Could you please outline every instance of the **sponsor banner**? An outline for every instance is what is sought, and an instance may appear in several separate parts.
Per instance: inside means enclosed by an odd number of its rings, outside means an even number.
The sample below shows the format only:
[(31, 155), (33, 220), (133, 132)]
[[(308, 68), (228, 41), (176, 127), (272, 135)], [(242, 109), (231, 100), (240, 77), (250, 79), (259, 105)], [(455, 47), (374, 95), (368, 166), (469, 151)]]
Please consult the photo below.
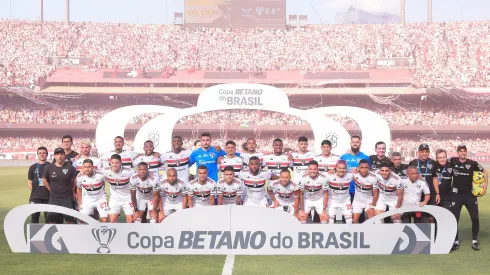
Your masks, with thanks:
[(225, 28), (229, 27), (240, 28), (252, 28), (256, 27), (263, 28), (285, 28), (286, 14), (286, 0), (185, 0), (185, 10), (184, 23), (186, 27), (214, 27)]
[[(176, 212), (168, 217), (160, 224), (102, 224), (72, 209), (51, 205), (23, 205), (10, 211), (5, 218), (4, 227), (7, 240), (13, 252), (42, 253), (99, 254), (153, 254), (224, 255), (228, 254), (243, 255), (364, 255), (417, 254), (449, 254), (457, 229), (456, 219), (452, 213), (441, 207), (431, 206), (402, 208), (387, 212), (368, 220), (362, 224), (336, 224), (332, 225), (312, 224), (302, 224), (290, 214), (271, 208), (250, 207), (230, 205), (194, 208)], [(75, 217), (88, 223), (84, 225), (56, 225), (28, 224), (27, 243), (23, 231), (25, 219), (31, 214), (40, 211), (56, 212)], [(439, 228), (445, 228), (436, 234), (434, 224), (374, 224), (380, 219), (395, 214), (415, 211), (430, 213), (437, 219)]]
[(49, 57), (49, 63), (52, 64), (62, 66), (80, 66), (91, 65), (93, 62), (92, 58), (86, 57), (81, 57), (71, 58), (63, 57), (59, 56), (61, 57)]
[(125, 127), (133, 117), (147, 113), (158, 112), (163, 114), (145, 123), (136, 134), (134, 145), (136, 151), (142, 153), (144, 142), (149, 139), (153, 140), (155, 144), (155, 151), (164, 152), (171, 150), (171, 139), (173, 130), (177, 122), (183, 117), (190, 115), (209, 111), (227, 109), (253, 109), (280, 112), (300, 117), (309, 123), (313, 131), (315, 142), (314, 148), (320, 148), (322, 140), (327, 139), (333, 143), (333, 152), (340, 155), (345, 153), (350, 147), (350, 136), (344, 126), (325, 115), (338, 115), (350, 117), (358, 123), (362, 132), (363, 140), (362, 151), (367, 154), (374, 154), (375, 142), (384, 141), (389, 149), (391, 138), (391, 134), (388, 123), (379, 115), (371, 111), (362, 108), (341, 106), (320, 108), (307, 110), (290, 108), (288, 96), (281, 90), (275, 87), (261, 84), (237, 83), (235, 84), (221, 84), (208, 88), (201, 93), (196, 107), (186, 108), (181, 109), (170, 107), (150, 105), (140, 105), (128, 106), (114, 110), (102, 118), (97, 127), (96, 134), (96, 141), (99, 152), (103, 153), (113, 149), (113, 140), (115, 136), (124, 134)]
[(405, 68), (407, 69), (414, 64), (414, 58), (410, 57), (403, 57), (397, 58), (399, 57), (395, 58), (378, 58), (376, 61), (376, 68), (380, 69), (387, 68), (398, 68), (396, 69)]

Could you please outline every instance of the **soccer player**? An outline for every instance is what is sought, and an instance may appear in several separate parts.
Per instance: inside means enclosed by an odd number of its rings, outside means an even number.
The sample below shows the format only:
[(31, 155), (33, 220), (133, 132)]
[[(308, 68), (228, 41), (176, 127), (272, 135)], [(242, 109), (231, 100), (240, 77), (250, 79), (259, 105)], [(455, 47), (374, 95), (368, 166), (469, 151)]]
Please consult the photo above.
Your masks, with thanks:
[[(428, 185), (425, 181), (419, 179), (418, 170), (416, 166), (409, 166), (407, 170), (408, 170), (408, 178), (400, 180), (403, 187), (403, 195), (402, 206), (406, 207), (413, 206), (425, 206), (428, 202), (430, 198), (430, 191)], [(403, 213), (402, 218), (402, 223), (411, 223), (411, 219), (413, 216), (416, 223), (416, 216), (414, 217), (414, 213)], [(424, 195), (424, 199), (421, 203), (420, 199), (423, 193)]]
[(83, 164), (86, 159), (88, 159), (92, 160), (93, 164), (93, 168), (98, 171), (101, 171), (102, 167), (102, 163), (100, 159), (96, 156), (91, 155), (91, 147), (90, 140), (82, 140), (80, 146), (80, 152), (74, 160), (73, 162), (73, 166), (77, 169), (78, 173), (82, 171), (84, 166)]
[[(94, 209), (97, 209), (101, 222), (106, 223), (108, 218), (108, 211), (107, 195), (105, 191), (105, 185), (104, 183), (106, 179), (104, 175), (99, 171), (97, 171), (93, 161), (90, 159), (83, 159), (83, 167), (77, 177), (77, 191), (79, 211), (86, 215), (93, 215)], [(85, 190), (85, 192), (81, 190)]]
[(239, 177), (243, 182), (243, 205), (248, 206), (255, 206), (268, 207), (268, 202), (266, 197), (266, 193), (265, 186), (266, 181), (271, 179), (271, 175), (270, 171), (260, 171), (260, 159), (256, 156), (252, 156), (249, 160), (249, 169), (240, 173)]
[[(366, 155), (360, 151), (361, 143), (361, 138), (358, 136), (353, 136), (352, 135), (350, 144), (351, 148), (351, 153), (349, 153), (345, 154), (340, 157), (340, 160), (344, 160), (346, 162), (348, 171), (355, 173), (358, 173), (358, 168), (359, 162), (362, 158), (363, 159), (370, 161), (370, 158)], [(349, 189), (349, 193), (351, 197), (351, 201), (353, 200), (355, 192), (355, 185), (354, 181), (352, 181)]]
[(121, 156), (122, 167), (126, 167), (131, 168), (133, 162), (137, 155), (137, 153), (130, 151), (123, 150), (124, 142), (124, 138), (120, 136), (118, 136), (114, 138), (114, 150), (104, 153), (100, 156), (100, 158), (102, 162), (102, 167), (105, 168), (110, 168), (111, 166), (110, 161), (111, 163), (112, 157), (115, 153)]
[(318, 162), (318, 167), (320, 172), (325, 173), (326, 173), (330, 170), (331, 170), (333, 174), (337, 162), (340, 158), (339, 156), (332, 153), (331, 151), (332, 147), (332, 143), (328, 140), (323, 140), (321, 144), (321, 148), (322, 154), (315, 157), (314, 160)]
[[(189, 180), (191, 180), (195, 179), (197, 171), (197, 166), (195, 163), (189, 167)], [(195, 140), (194, 143), (193, 150), (197, 150), (197, 149), (201, 148), (201, 144), (200, 140)], [(192, 154), (192, 151), (191, 152)]]
[(178, 178), (178, 173), (176, 168), (169, 168), (167, 171), (167, 178), (160, 181), (160, 188), (163, 194), (162, 199), (162, 207), (160, 212), (159, 221), (160, 222), (168, 216), (175, 212), (186, 208), (187, 204), (187, 190), (186, 183), (182, 180)]
[(106, 167), (103, 169), (103, 173), (110, 185), (109, 214), (110, 223), (116, 223), (122, 207), (125, 214), (127, 223), (132, 223), (133, 221), (134, 206), (131, 200), (129, 185), (130, 179), (134, 174), (134, 170), (126, 167), (122, 167), (122, 157), (118, 154), (112, 154), (110, 162), (110, 167)]
[(149, 165), (145, 162), (140, 162), (137, 166), (137, 174), (132, 175), (130, 179), (130, 185), (131, 201), (134, 208), (133, 220), (137, 223), (141, 223), (141, 218), (144, 214), (146, 208), (150, 215), (150, 223), (156, 223), (157, 221), (156, 211), (160, 197), (160, 188), (158, 174), (149, 170)]
[[(45, 147), (38, 147), (37, 152), (38, 162), (30, 166), (28, 172), (28, 186), (30, 191), (30, 195), (29, 200), (30, 204), (49, 204), (50, 193), (43, 183), (43, 176), (45, 168), (51, 164), (46, 161), (48, 156), (48, 149)], [(39, 223), (40, 212), (31, 214), (31, 223)], [(45, 223), (47, 221), (47, 212), (44, 212)]]
[[(429, 145), (424, 143), (419, 146), (418, 151), (418, 159), (412, 160), (409, 164), (417, 167), (418, 173), (421, 177), (421, 179), (425, 181), (428, 185), (430, 190), (430, 199), (428, 203), (430, 205), (437, 205), (436, 200), (436, 196), (439, 192), (435, 188), (433, 179), (433, 175), (435, 174), (436, 165), (435, 161), (429, 158), (430, 150)], [(431, 215), (426, 213), (422, 213), (423, 216), (427, 217), (428, 222), (433, 223), (436, 221)], [(423, 200), (423, 198), (420, 199)]]
[(300, 187), (300, 209), (298, 217), (302, 223), (306, 223), (307, 217), (312, 211), (316, 211), (320, 216), (320, 220), (322, 224), (326, 224), (328, 221), (327, 204), (328, 200), (327, 183), (327, 176), (319, 172), (319, 165), (317, 161), (313, 160), (309, 162), (307, 171), (299, 177), (298, 184)]
[[(458, 157), (454, 157), (450, 159), (453, 171), (453, 178), (452, 211), (459, 223), (460, 214), (463, 205), (467, 207), (472, 223), (472, 248), (477, 251), (480, 250), (478, 237), (479, 233), (479, 224), (478, 201), (476, 197), (472, 195), (472, 183), (473, 173), (476, 171), (482, 171), (485, 176), (485, 182), (483, 185), (484, 194), (486, 193), (488, 182), (488, 172), (477, 162), (467, 158), (467, 147), (464, 145), (459, 145), (457, 148)], [(455, 250), (459, 248), (459, 241), (457, 233), (452, 249)]]
[(263, 161), (263, 158), (264, 154), (265, 153), (256, 151), (257, 146), (256, 141), (254, 138), (248, 138), (246, 144), (247, 150), (244, 154), (243, 152), (240, 156), (243, 158), (244, 163), (244, 167), (245, 169), (248, 168), (248, 164), (249, 160), (252, 156), (257, 156), (260, 160), (261, 165)]
[(370, 161), (371, 165), (371, 170), (378, 170), (381, 166), (383, 164), (389, 164), (387, 165), (391, 167), (392, 165), (392, 161), (385, 155), (386, 151), (386, 146), (385, 142), (381, 141), (380, 141), (375, 144), (375, 150), (376, 154), (374, 155), (369, 156)]
[(160, 174), (160, 168), (164, 163), (163, 159), (162, 161), (162, 156), (156, 157), (155, 154), (154, 149), (154, 145), (153, 141), (149, 140), (148, 140), (144, 142), (144, 154), (138, 154), (134, 159), (132, 163), (133, 168), (134, 167), (138, 167), (138, 171), (139, 169), (139, 165), (142, 161), (148, 164), (148, 170), (153, 173), (154, 173), (159, 176)]
[(408, 176), (407, 171), (408, 165), (402, 163), (401, 158), (401, 154), (398, 152), (393, 152), (391, 158), (391, 160), (393, 164), (390, 168), (392, 172), (396, 174), (402, 178), (406, 178)]
[(374, 217), (374, 208), (378, 202), (379, 192), (376, 175), (369, 171), (369, 162), (363, 158), (359, 163), (359, 172), (354, 175), (354, 181), (356, 186), (356, 190), (353, 202), (353, 223), (359, 223), (360, 216), (364, 211), (367, 215), (368, 219)]
[[(65, 161), (65, 150), (62, 148), (57, 148), (54, 150), (55, 162), (51, 164), (44, 169), (43, 180), (45, 186), (50, 192), (49, 204), (56, 205), (72, 209), (74, 209), (74, 205), (76, 182), (76, 170), (70, 163)], [(66, 216), (55, 212), (49, 212), (47, 216), (48, 222), (52, 224), (57, 223), (63, 223), (63, 219), (68, 223), (74, 223), (74, 218), (70, 216)]]
[(306, 171), (308, 167), (309, 162), (313, 160), (315, 156), (316, 155), (312, 152), (308, 151), (308, 140), (306, 137), (302, 136), (298, 138), (298, 150), (300, 151), (292, 153), (294, 171), (295, 175), (299, 175)]
[[(403, 197), (403, 186), (401, 183), (401, 178), (397, 175), (391, 172), (387, 164), (383, 164), (380, 168), (376, 173), (377, 181), (378, 181), (379, 197), (375, 207), (375, 215), (378, 215), (386, 211), (388, 205), (389, 209), (393, 209), (400, 208), (402, 203)], [(394, 215), (390, 218), (392, 218), (393, 223), (400, 223), (401, 215)], [(381, 221), (376, 222), (380, 223)]]
[(223, 177), (218, 181), (217, 185), (218, 205), (241, 205), (242, 187), (242, 181), (236, 177), (234, 170), (236, 170), (231, 166), (226, 166), (223, 170)]
[(201, 143), (202, 147), (196, 150), (191, 153), (189, 162), (189, 166), (191, 166), (195, 163), (199, 164), (200, 166), (204, 165), (207, 169), (207, 174), (215, 183), (218, 179), (218, 158), (226, 153), (222, 150), (218, 151), (213, 147), (211, 145), (211, 133), (206, 132), (201, 135)]
[(235, 154), (236, 152), (236, 143), (230, 140), (226, 142), (225, 148), (226, 154), (221, 161), (220, 168), (220, 170), (222, 174), (223, 177), (224, 173), (224, 169), (230, 165), (234, 170), (234, 172), (237, 177), (243, 168), (243, 166), (244, 160), (240, 157)]
[(433, 186), (439, 188), (435, 191), (440, 193), (438, 195), (436, 192), (436, 203), (440, 206), (445, 208), (451, 211), (452, 184), (453, 170), (451, 165), (447, 159), (447, 152), (441, 148), (436, 151), (436, 168), (434, 172), (433, 179)]
[[(65, 153), (65, 162), (66, 162), (71, 165), (73, 165), (72, 160), (77, 157), (78, 153), (77, 152), (72, 150), (73, 141), (73, 137), (70, 135), (64, 135), (62, 138), (62, 147)], [(57, 160), (53, 159), (52, 163), (55, 163), (56, 161)]]
[(328, 197), (328, 206), (329, 223), (332, 224), (335, 222), (336, 212), (341, 211), (346, 223), (348, 224), (352, 224), (352, 206), (350, 197), (349, 192), (350, 182), (353, 181), (353, 174), (347, 171), (347, 163), (343, 160), (339, 160), (336, 167), (336, 173), (332, 175), (328, 175), (327, 184), (327, 191), (331, 190)]
[(208, 168), (204, 165), (200, 165), (197, 169), (198, 177), (195, 179), (189, 182), (187, 193), (188, 199), (188, 204), (189, 208), (197, 207), (210, 206), (215, 205), (215, 198), (217, 190), (216, 182), (208, 176)]
[(279, 174), (284, 168), (288, 168), (292, 167), (292, 161), (289, 160), (289, 156), (283, 153), (283, 141), (278, 138), (273, 141), (273, 154), (267, 155), (263, 157), (263, 162), (262, 166), (267, 168), (269, 172), (270, 170), (271, 175), (271, 179), (274, 180), (279, 179)]
[(291, 181), (291, 172), (286, 168), (280, 172), (280, 180), (273, 181), (269, 184), (267, 189), (273, 203), (271, 206), (273, 208), (284, 211), (298, 217), (298, 213), (300, 208), (300, 202), (299, 204), (300, 196), (300, 187), (295, 183)]
[(161, 162), (167, 164), (167, 177), (169, 169), (175, 169), (177, 172), (177, 178), (182, 181), (186, 184), (189, 182), (189, 164), (188, 166), (190, 156), (192, 152), (191, 150), (184, 150), (182, 146), (183, 146), (183, 140), (181, 136), (174, 136), (172, 139), (172, 150), (162, 155)]

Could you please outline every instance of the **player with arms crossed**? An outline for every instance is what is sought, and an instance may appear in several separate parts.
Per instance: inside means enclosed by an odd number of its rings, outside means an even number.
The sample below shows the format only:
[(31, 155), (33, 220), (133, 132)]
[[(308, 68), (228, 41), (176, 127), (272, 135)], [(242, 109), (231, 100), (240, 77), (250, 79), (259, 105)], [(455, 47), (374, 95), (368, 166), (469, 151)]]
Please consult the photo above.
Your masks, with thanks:
[(141, 162), (137, 165), (138, 173), (131, 176), (129, 189), (131, 194), (131, 200), (135, 210), (133, 217), (135, 223), (141, 223), (141, 219), (147, 207), (150, 215), (150, 223), (157, 223), (156, 211), (160, 197), (160, 188), (158, 174), (149, 170), (149, 165), (145, 162)]
[[(402, 203), (403, 197), (403, 186), (401, 183), (401, 178), (397, 175), (391, 172), (387, 163), (381, 165), (380, 169), (376, 172), (377, 182), (378, 180), (379, 197), (375, 207), (375, 215), (378, 215), (386, 211), (387, 205), (389, 210), (393, 209), (400, 208)], [(400, 223), (401, 215), (393, 215), (392, 217), (393, 223)], [(381, 220), (377, 222), (377, 223), (381, 223)]]
[(271, 180), (275, 180), (279, 178), (279, 173), (285, 168), (290, 168), (292, 165), (292, 161), (289, 160), (289, 156), (283, 153), (283, 141), (280, 139), (275, 139), (273, 142), (273, 154), (264, 156), (263, 161), (262, 167), (266, 167), (271, 174)]
[(268, 188), (268, 192), (274, 204), (270, 207), (290, 213), (296, 217), (298, 217), (298, 213), (300, 208), (299, 198), (300, 200), (300, 187), (295, 183), (291, 181), (291, 175), (289, 170), (285, 168), (280, 173), (280, 179), (269, 183)]
[(336, 155), (331, 152), (332, 147), (332, 143), (328, 140), (323, 140), (321, 144), (321, 148), (322, 154), (315, 157), (314, 160), (318, 162), (318, 167), (319, 171), (323, 173), (327, 173), (328, 171), (332, 171), (335, 169), (337, 162), (340, 158), (340, 156)]
[(243, 166), (244, 160), (240, 157), (235, 154), (236, 152), (236, 143), (230, 140), (226, 142), (225, 149), (226, 155), (221, 159), (220, 168), (221, 174), (223, 177), (224, 173), (224, 169), (229, 166), (231, 166), (234, 170), (234, 172), (237, 177), (243, 168)]
[(186, 208), (187, 204), (187, 189), (186, 184), (183, 180), (179, 179), (178, 180), (177, 171), (175, 168), (169, 168), (167, 171), (167, 178), (160, 181), (160, 190), (163, 195), (162, 200), (162, 206), (159, 217), (159, 223), (168, 216), (177, 211), (180, 211)]
[(298, 152), (293, 152), (292, 154), (294, 171), (295, 175), (299, 175), (306, 171), (308, 169), (308, 165), (310, 161), (311, 161), (315, 158), (315, 154), (314, 153), (307, 150), (308, 148), (308, 140), (306, 137), (302, 136), (298, 138)]
[(256, 156), (254, 156), (249, 159), (249, 167), (248, 171), (242, 171), (238, 177), (243, 181), (243, 205), (248, 206), (256, 206), (267, 207), (268, 205), (266, 195), (266, 191), (265, 187), (266, 181), (271, 179), (271, 175), (270, 171), (260, 171), (260, 159)]
[(195, 179), (189, 182), (188, 190), (187, 194), (188, 198), (188, 204), (189, 208), (197, 207), (210, 206), (215, 205), (215, 198), (217, 190), (216, 182), (212, 179), (208, 177), (208, 170), (206, 166), (202, 165), (197, 168), (198, 177)]
[(115, 224), (118, 220), (119, 213), (122, 207), (126, 217), (127, 223), (133, 223), (133, 218), (134, 208), (131, 198), (129, 186), (130, 179), (134, 172), (133, 170), (122, 166), (121, 156), (118, 154), (114, 154), (111, 156), (110, 167), (104, 168), (103, 173), (110, 185), (109, 215), (110, 222)]
[[(408, 166), (408, 178), (400, 180), (403, 187), (403, 198), (402, 205), (403, 207), (418, 206), (422, 207), (426, 205), (430, 198), (430, 191), (428, 185), (425, 181), (419, 179), (418, 170), (416, 166)], [(411, 223), (411, 218), (414, 217), (414, 222), (418, 222), (415, 213), (403, 213), (402, 218), (402, 223)], [(424, 199), (421, 203), (420, 199), (423, 192), (424, 196)]]
[(327, 176), (323, 174), (319, 173), (319, 165), (317, 161), (313, 160), (309, 162), (307, 171), (298, 177), (298, 183), (300, 187), (300, 209), (298, 217), (302, 223), (306, 223), (308, 215), (312, 214), (312, 211), (316, 211), (320, 216), (320, 222), (325, 225), (328, 221), (327, 205), (328, 203), (328, 194), (326, 186), (327, 184)]
[(327, 191), (330, 191), (328, 198), (328, 207), (329, 223), (332, 224), (335, 222), (336, 212), (341, 211), (343, 216), (345, 219), (346, 224), (352, 224), (352, 206), (349, 191), (351, 181), (353, 181), (353, 175), (351, 172), (347, 172), (347, 163), (343, 160), (338, 160), (336, 168), (336, 173), (332, 175), (327, 175)]
[[(77, 191), (79, 211), (86, 215), (92, 215), (95, 208), (98, 211), (101, 222), (106, 223), (108, 219), (109, 212), (107, 200), (107, 195), (105, 191), (105, 184), (106, 177), (100, 171), (96, 171), (94, 163), (91, 159), (85, 159), (83, 162), (83, 168), (77, 176)], [(84, 188), (85, 192), (82, 191)]]
[(242, 189), (242, 181), (235, 177), (234, 167), (230, 166), (226, 166), (223, 170), (223, 177), (218, 181), (217, 185), (218, 205), (241, 205)]
[(379, 195), (379, 191), (377, 182), (377, 178), (375, 174), (369, 171), (369, 162), (363, 158), (359, 163), (359, 172), (354, 175), (354, 181), (356, 186), (356, 190), (353, 202), (353, 223), (359, 223), (360, 215), (365, 211), (368, 219), (374, 217), (374, 208), (377, 203)]

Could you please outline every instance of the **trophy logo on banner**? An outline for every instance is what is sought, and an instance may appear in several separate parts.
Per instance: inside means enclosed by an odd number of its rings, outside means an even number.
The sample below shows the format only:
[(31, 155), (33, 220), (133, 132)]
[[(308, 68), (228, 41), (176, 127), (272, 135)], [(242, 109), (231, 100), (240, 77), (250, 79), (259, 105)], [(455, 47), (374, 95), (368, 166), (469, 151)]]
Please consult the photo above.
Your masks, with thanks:
[(106, 254), (111, 253), (109, 246), (116, 234), (116, 229), (110, 229), (105, 226), (103, 226), (98, 229), (92, 229), (92, 234), (96, 240), (98, 242), (99, 246), (97, 250), (97, 253), (102, 254)]

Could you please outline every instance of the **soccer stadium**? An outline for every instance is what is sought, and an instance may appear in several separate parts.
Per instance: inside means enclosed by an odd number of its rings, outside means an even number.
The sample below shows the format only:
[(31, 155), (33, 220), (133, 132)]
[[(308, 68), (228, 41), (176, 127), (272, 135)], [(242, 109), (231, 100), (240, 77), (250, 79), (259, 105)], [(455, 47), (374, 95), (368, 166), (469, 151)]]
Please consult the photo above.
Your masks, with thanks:
[[(122, 11), (113, 22), (98, 22), (90, 13), (90, 4), (78, 1), (4, 0), (0, 4), (0, 81), (0, 185), (3, 189), (0, 202), (0, 258), (5, 274), (86, 274), (183, 273), (216, 274), (413, 274), (487, 274), (490, 267), (486, 251), (490, 246), (490, 198), (484, 196), (490, 164), (490, 16), (474, 19), (442, 16), (446, 0), (417, 0), (417, 5), (404, 0), (309, 1), (299, 4), (284, 0), (212, 0), (156, 1), (144, 8), (138, 7), (143, 15), (154, 6), (162, 9), (159, 23), (125, 22), (125, 13), (131, 13), (131, 4), (109, 0), (100, 7)], [(45, 147), (47, 162), (57, 162), (60, 154), (83, 175), (86, 163), (67, 155), (88, 147), (87, 155), (98, 159), (109, 173), (115, 159), (134, 177), (140, 173), (137, 158), (155, 156), (161, 162), (154, 172), (162, 181), (171, 179), (171, 173), (184, 171), (185, 197), (192, 197), (188, 183), (199, 180), (201, 167), (193, 154), (204, 145), (203, 137), (209, 137), (211, 150), (225, 153), (213, 164), (221, 182), (227, 177), (223, 162), (230, 154), (244, 160), (228, 170), (234, 173), (250, 173), (252, 157), (261, 152), (259, 169), (270, 174), (262, 190), (271, 208), (276, 201), (272, 181), (280, 182), (286, 169), (291, 182), (308, 173), (316, 157), (324, 156), (324, 139), (336, 157), (333, 170), (325, 168), (325, 177), (333, 179), (342, 164), (355, 175), (361, 172), (342, 157), (355, 153), (352, 140), (359, 137), (357, 150), (375, 158), (369, 161), (369, 176), (386, 166), (370, 163), (378, 157), (390, 163), (392, 177), (409, 182), (407, 169), (418, 168), (417, 180), (439, 196), (446, 167), (438, 163), (441, 152), (447, 155), (445, 159), (456, 171), (463, 151), (473, 166), (465, 168), (472, 176), (479, 171), (480, 195), (470, 197), (472, 206), (464, 200), (459, 223), (459, 245), (441, 255), (370, 255), (261, 253), (234, 256), (200, 252), (193, 255), (93, 255), (47, 254), (60, 252), (38, 249), (32, 253), (13, 253), (4, 222), (7, 213), (17, 206), (40, 203), (32, 199), (33, 182), (30, 168), (37, 166), (36, 189), (44, 185), (39, 174), (40, 147)], [(260, 88), (261, 96), (251, 101), (235, 101), (232, 107), (220, 108), (216, 87), (235, 89), (246, 87)], [(140, 218), (127, 221), (126, 208), (115, 216), (118, 224), (134, 222), (133, 228), (161, 222), (160, 218), (153, 218), (149, 203)], [(366, 122), (350, 112), (361, 109), (383, 121), (389, 131), (389, 139), (362, 142), (368, 136), (382, 135), (376, 121)], [(180, 138), (180, 149), (188, 153), (186, 161), (163, 158), (173, 151), (175, 136)], [(275, 154), (276, 150), (291, 165), (272, 167), (262, 157)], [(489, 4), (474, 0), (469, 3), (464, 13), (473, 13), (490, 8)], [(434, 173), (419, 168), (423, 150), (434, 164)], [(458, 192), (457, 178), (466, 174), (449, 173), (448, 192)], [(336, 221), (340, 226), (353, 226), (351, 216), (337, 212)], [(306, 223), (323, 226), (322, 212), (313, 213)], [(404, 177), (392, 168), (396, 155), (402, 158)], [(112, 196), (113, 184), (107, 175), (101, 190)], [(31, 217), (26, 216), (24, 234), (29, 240)], [(110, 125), (110, 116), (114, 124), (129, 121), (121, 131)], [(369, 218), (370, 203), (361, 213), (361, 222)], [(124, 137), (121, 150), (117, 151), (116, 136)], [(38, 215), (38, 224), (48, 223), (48, 216)], [(381, 153), (374, 141), (380, 141), (387, 147)], [(227, 152), (232, 140), (237, 154)], [(250, 139), (254, 140), (257, 151), (250, 151)], [(122, 152), (134, 154), (128, 163)], [(299, 182), (294, 197), (304, 191)], [(102, 212), (99, 208), (91, 217), (98, 219)], [(447, 230), (437, 223), (436, 233)], [(347, 111), (321, 112), (345, 107)], [(459, 13), (452, 2), (447, 9)], [(281, 108), (281, 95), (289, 105)], [(245, 182), (242, 200), (236, 204), (245, 204)], [(447, 198), (452, 207), (460, 202)], [(216, 204), (224, 204), (216, 192)], [(141, 109), (133, 116), (123, 113)], [(192, 159), (198, 167), (187, 168)], [(154, 173), (148, 160), (147, 173)], [(386, 223), (396, 223), (394, 214)], [(277, 95), (268, 98), (266, 94), (278, 91)], [(68, 134), (71, 141), (66, 148), (65, 140)], [(23, 11), (23, 4), (35, 11)], [(237, 182), (247, 181), (234, 174)], [(300, 145), (306, 139), (306, 152)], [(349, 211), (354, 194), (350, 192)], [(153, 146), (148, 155), (147, 142)], [(436, 166), (445, 168), (438, 174)], [(280, 138), (281, 148), (275, 147)]]

